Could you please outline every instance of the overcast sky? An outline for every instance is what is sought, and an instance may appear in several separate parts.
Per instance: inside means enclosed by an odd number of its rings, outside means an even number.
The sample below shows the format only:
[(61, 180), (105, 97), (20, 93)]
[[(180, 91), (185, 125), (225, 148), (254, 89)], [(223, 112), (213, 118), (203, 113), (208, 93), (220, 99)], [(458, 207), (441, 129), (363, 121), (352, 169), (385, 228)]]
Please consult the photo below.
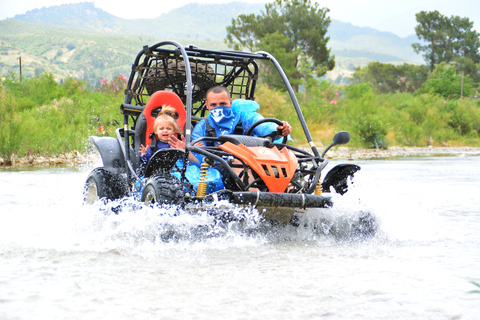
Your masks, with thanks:
[[(403, 37), (414, 34), (414, 28), (416, 24), (415, 13), (422, 11), (432, 11), (436, 10), (447, 16), (456, 15), (462, 17), (467, 17), (474, 22), (474, 29), (480, 33), (480, 0), (399, 0), (395, 1), (379, 0), (318, 0), (319, 5), (330, 9), (330, 18), (350, 23), (357, 26), (370, 27), (383, 31), (389, 31)], [(83, 2), (94, 2), (96, 7), (116, 16), (127, 19), (140, 18), (154, 18), (173, 9), (179, 8), (189, 3), (202, 3), (207, 4), (222, 3), (226, 0), (143, 0), (138, 2), (110, 0), (0, 0), (0, 20), (11, 18), (17, 14), (23, 14), (32, 9), (64, 4)], [(274, 1), (256, 0), (238, 0), (234, 2), (266, 3)]]

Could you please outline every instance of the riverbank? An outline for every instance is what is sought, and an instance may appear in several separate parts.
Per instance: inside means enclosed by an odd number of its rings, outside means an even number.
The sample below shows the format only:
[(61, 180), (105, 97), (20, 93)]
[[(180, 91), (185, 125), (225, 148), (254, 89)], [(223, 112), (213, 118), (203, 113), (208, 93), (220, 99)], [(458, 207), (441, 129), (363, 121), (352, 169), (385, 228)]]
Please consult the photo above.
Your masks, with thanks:
[[(480, 156), (480, 148), (466, 147), (391, 147), (387, 149), (369, 149), (342, 147), (332, 148), (327, 154), (325, 158), (335, 160), (352, 160), (381, 159), (411, 157), (446, 156)], [(99, 161), (99, 155), (96, 153), (81, 154), (78, 150), (49, 157), (30, 155), (25, 157), (19, 158), (14, 155), (8, 159), (0, 158), (0, 167), (18, 167), (41, 166), (74, 166), (87, 165)]]
[(480, 156), (480, 148), (466, 147), (394, 147), (396, 146), (385, 149), (366, 149), (342, 147), (335, 148), (329, 151), (326, 155), (326, 159), (344, 159), (348, 160), (369, 159), (386, 159), (391, 158), (414, 157), (446, 156)]
[(20, 158), (15, 155), (11, 155), (10, 159), (0, 158), (0, 167), (32, 167), (67, 166), (76, 166), (85, 165), (99, 161), (99, 154), (95, 153), (83, 154), (77, 151), (70, 152), (59, 154), (54, 156), (46, 157), (47, 156), (30, 155)]

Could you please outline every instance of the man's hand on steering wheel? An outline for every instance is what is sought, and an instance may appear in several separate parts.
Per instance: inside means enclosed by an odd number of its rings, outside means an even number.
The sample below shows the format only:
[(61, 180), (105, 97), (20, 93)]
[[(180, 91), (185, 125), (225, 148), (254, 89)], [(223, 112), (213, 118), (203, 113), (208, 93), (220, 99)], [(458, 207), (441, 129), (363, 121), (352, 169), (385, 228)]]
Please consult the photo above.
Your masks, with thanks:
[(253, 130), (259, 125), (266, 122), (272, 122), (278, 125), (277, 126), (276, 128), (277, 130), (266, 136), (265, 137), (269, 136), (273, 142), (274, 139), (275, 141), (275, 136), (283, 136), (283, 140), (282, 143), (285, 144), (287, 143), (288, 136), (292, 131), (292, 127), (285, 121), (281, 121), (277, 119), (273, 118), (264, 118), (257, 121), (250, 126), (245, 135), (253, 135)]
[(277, 130), (281, 130), (282, 134), (282, 136), (286, 137), (287, 136), (292, 133), (292, 127), (286, 121), (282, 121), (282, 125), (277, 126)]

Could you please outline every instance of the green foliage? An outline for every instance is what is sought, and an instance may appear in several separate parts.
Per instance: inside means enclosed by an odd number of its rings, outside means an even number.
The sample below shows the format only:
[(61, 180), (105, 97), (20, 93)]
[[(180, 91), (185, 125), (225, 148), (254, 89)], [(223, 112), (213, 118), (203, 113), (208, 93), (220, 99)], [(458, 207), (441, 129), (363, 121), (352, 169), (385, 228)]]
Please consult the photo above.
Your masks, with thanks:
[(25, 100), (24, 104), (25, 108), (19, 107), (23, 109), (31, 107), (34, 105), (40, 105), (47, 101), (61, 97), (61, 93), (52, 74), (42, 74), (31, 78), (25, 78), (20, 82), (14, 80), (10, 77), (7, 77), (6, 81), (6, 85), (11, 93), (16, 96), (23, 98)]
[(353, 127), (355, 131), (353, 132), (357, 133), (360, 139), (363, 139), (363, 145), (368, 148), (385, 149), (387, 148), (387, 144), (385, 138), (387, 130), (385, 125), (378, 115), (361, 114), (358, 118)]
[(476, 107), (474, 107), (470, 104), (460, 103), (457, 101), (451, 101), (447, 106), (446, 111), (451, 115), (448, 119), (447, 123), (455, 132), (462, 136), (477, 136), (479, 132), (479, 122), (480, 110)]
[(337, 108), (339, 108), (342, 102), (339, 89), (334, 85), (324, 80), (318, 81), (313, 78), (309, 78), (306, 84), (304, 93), (300, 93), (300, 100), (303, 112), (305, 117), (309, 123), (333, 123), (333, 116)]
[(456, 68), (452, 65), (447, 65), (444, 61), (437, 66), (431, 75), (418, 91), (418, 93), (430, 93), (439, 95), (445, 98), (457, 98), (461, 97), (463, 87), (463, 96), (469, 96), (471, 93), (472, 81), (468, 75), (462, 79), (462, 75), (457, 74)]
[(373, 92), (369, 82), (364, 82), (366, 83), (354, 83), (350, 85), (345, 87), (345, 92), (346, 98), (351, 99), (357, 99), (361, 98), (364, 94)]
[(478, 87), (480, 84), (480, 63), (475, 63), (472, 59), (464, 57), (455, 57), (452, 62), (453, 64), (457, 69), (457, 73), (462, 74), (466, 76), (468, 75), (472, 81), (474, 86)]
[[(280, 34), (278, 31), (272, 34), (267, 34), (262, 40), (263, 50), (268, 52), (274, 56), (282, 67), (282, 68), (289, 79), (292, 86), (297, 87), (300, 85), (301, 81), (300, 82), (301, 75), (294, 64), (296, 58), (299, 54), (299, 50), (288, 52), (285, 50), (289, 40), (284, 34)], [(270, 61), (262, 65), (265, 72), (261, 73), (265, 76), (262, 80), (270, 86), (275, 89), (283, 90), (285, 88), (285, 84)]]
[(59, 85), (54, 82), (51, 74), (44, 74), (40, 76), (25, 79), (21, 82), (6, 79), (0, 83), (0, 124), (0, 156), (7, 157), (13, 154), (20, 156), (28, 154), (51, 155), (74, 150), (84, 152), (89, 145), (88, 136), (96, 134), (113, 136), (114, 130), (122, 119), (117, 107), (122, 103), (123, 97), (110, 93), (98, 93), (85, 90), (86, 84), (71, 78), (67, 78), (64, 85)]
[[(308, 78), (305, 87), (296, 96), (315, 142), (329, 143), (335, 131), (346, 130), (351, 133), (352, 137), (349, 147), (386, 148), (392, 145), (409, 146), (442, 145), (446, 143), (480, 145), (480, 108), (477, 99), (446, 99), (438, 95), (429, 93), (420, 94), (398, 93), (381, 95), (373, 91), (368, 84), (353, 84), (343, 87), (337, 86), (331, 83)], [(109, 90), (92, 91), (85, 88), (87, 83), (68, 77), (63, 84), (52, 86), (50, 74), (36, 77), (28, 78), (21, 82), (7, 78), (0, 82), (0, 157), (8, 157), (13, 154), (23, 156), (28, 154), (51, 155), (76, 150), (83, 152), (91, 145), (88, 139), (89, 135), (107, 135), (114, 136), (114, 130), (119, 127), (122, 119), (118, 106), (123, 102), (123, 88), (118, 91), (110, 90), (116, 86), (114, 81), (105, 81)], [(287, 93), (261, 85), (256, 91), (256, 100), (261, 106), (260, 112), (265, 116), (288, 121), (294, 128), (292, 135), (297, 145), (305, 144), (303, 132)], [(120, 75), (117, 79), (124, 79)], [(43, 93), (45, 97), (40, 99)]]
[(316, 2), (313, 6), (310, 0), (276, 0), (265, 5), (265, 11), (258, 15), (239, 15), (236, 19), (232, 20), (232, 24), (226, 28), (227, 32), (226, 42), (233, 48), (238, 49), (246, 48), (250, 51), (266, 50), (267, 47), (272, 51), (282, 54), (284, 58), (293, 59), (287, 65), (288, 72), (287, 76), (292, 80), (303, 79), (305, 75), (297, 71), (302, 69), (315, 73), (319, 76), (323, 76), (328, 70), (332, 70), (335, 65), (334, 57), (330, 56), (330, 49), (326, 48), (329, 40), (326, 34), (331, 21), (327, 14), (329, 9), (319, 8)]
[(347, 100), (343, 101), (343, 108), (337, 109), (337, 111), (333, 117), (334, 122), (341, 124), (341, 128), (349, 131), (352, 135), (352, 143), (355, 145), (370, 148), (386, 148), (387, 146), (386, 135), (388, 131), (387, 120), (384, 118), (387, 116), (379, 111), (378, 107), (377, 95), (372, 92), (364, 94), (361, 98), (354, 100)]
[(428, 77), (428, 68), (422, 65), (420, 66), (410, 64), (396, 65), (377, 62), (371, 62), (365, 67), (356, 67), (352, 79), (353, 83), (369, 83), (376, 92), (381, 93), (409, 92), (411, 93), (415, 92)]
[(449, 18), (436, 11), (430, 12), (422, 11), (416, 14), (416, 18), (418, 25), (414, 28), (419, 39), (424, 41), (425, 45), (418, 43), (412, 45), (416, 53), (424, 52), (425, 61), (430, 64), (430, 70), (433, 71), (436, 64), (443, 62), (450, 63), (454, 57), (466, 57), (471, 59), (476, 63), (480, 62), (480, 53), (479, 55), (480, 41), (479, 34), (473, 28), (473, 22), (470, 22), (468, 18), (461, 18), (458, 16), (452, 16)]
[(338, 98), (337, 104), (330, 104), (325, 108), (313, 108), (319, 105), (322, 95), (314, 90), (307, 91), (307, 97), (301, 99), (303, 112), (308, 120), (312, 120), (314, 124), (310, 124), (310, 128), (315, 128), (320, 125), (328, 129), (326, 125), (331, 124), (338, 130), (349, 130), (352, 136), (351, 146), (374, 148), (384, 148), (390, 145), (424, 146), (429, 144), (440, 145), (453, 141), (460, 144), (467, 140), (471, 144), (479, 144), (480, 110), (475, 99), (445, 99), (436, 95), (428, 94), (414, 95), (407, 93), (400, 93), (384, 95), (375, 94), (366, 84), (352, 84), (342, 88)]

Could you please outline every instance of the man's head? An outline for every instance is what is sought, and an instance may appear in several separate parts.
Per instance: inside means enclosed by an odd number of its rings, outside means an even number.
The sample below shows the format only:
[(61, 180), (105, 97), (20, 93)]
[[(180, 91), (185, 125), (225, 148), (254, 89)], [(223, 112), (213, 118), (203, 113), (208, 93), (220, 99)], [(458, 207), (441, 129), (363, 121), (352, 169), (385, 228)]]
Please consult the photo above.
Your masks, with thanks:
[(206, 99), (206, 106), (209, 111), (215, 108), (220, 106), (223, 107), (231, 107), (232, 101), (229, 90), (228, 89), (222, 86), (215, 86), (210, 88), (207, 92)]

